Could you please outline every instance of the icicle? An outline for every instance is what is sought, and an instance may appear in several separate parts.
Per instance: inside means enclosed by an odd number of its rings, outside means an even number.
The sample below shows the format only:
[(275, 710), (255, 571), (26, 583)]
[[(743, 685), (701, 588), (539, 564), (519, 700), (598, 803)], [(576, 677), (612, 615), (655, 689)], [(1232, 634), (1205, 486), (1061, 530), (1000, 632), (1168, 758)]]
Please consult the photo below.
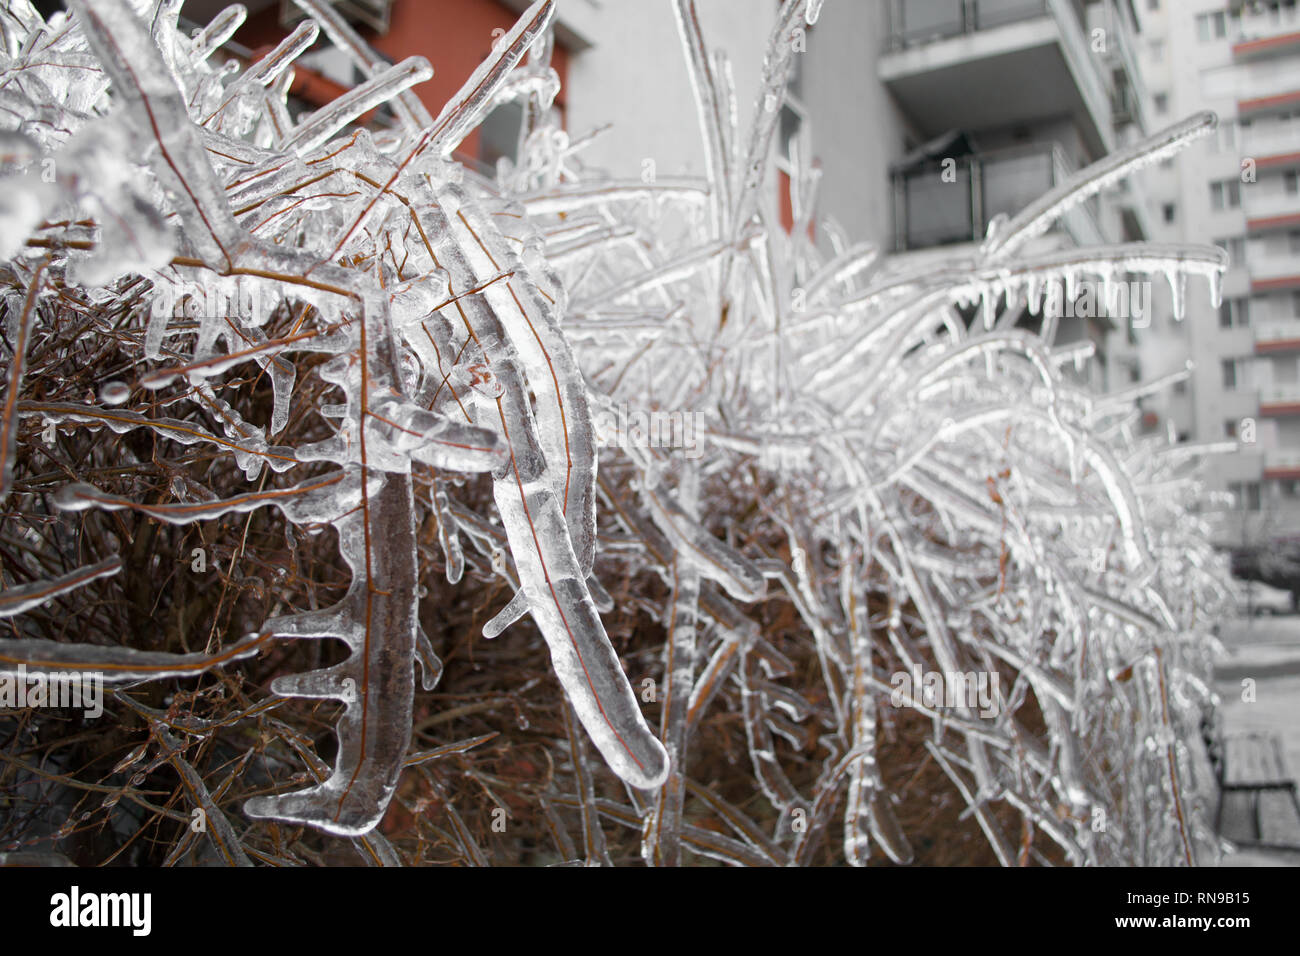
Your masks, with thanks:
[(244, 22), (247, 16), (247, 10), (243, 5), (235, 3), (226, 7), (203, 28), (197, 34), (192, 41), (192, 54), (196, 60), (206, 60), (227, 41), (229, 40)]
[(435, 482), (432, 498), (434, 514), (438, 524), (439, 541), (443, 552), (446, 567), (445, 574), (449, 584), (458, 584), (464, 572), (464, 559), (457, 526), (449, 507), (447, 494), (440, 484)]
[(498, 636), (511, 625), (528, 613), (530, 609), (528, 599), (524, 591), (518, 591), (503, 609), (483, 626), (483, 636), (489, 640)]
[(409, 57), (348, 91), (298, 125), (284, 142), (282, 147), (295, 150), (302, 156), (318, 147), (359, 117), (389, 100), (392, 96), (433, 77), (433, 69), (424, 57)]
[(1180, 321), (1184, 318), (1185, 311), (1186, 285), (1186, 277), (1185, 273), (1171, 266), (1164, 272), (1170, 288), (1172, 304), (1172, 312), (1175, 320)]

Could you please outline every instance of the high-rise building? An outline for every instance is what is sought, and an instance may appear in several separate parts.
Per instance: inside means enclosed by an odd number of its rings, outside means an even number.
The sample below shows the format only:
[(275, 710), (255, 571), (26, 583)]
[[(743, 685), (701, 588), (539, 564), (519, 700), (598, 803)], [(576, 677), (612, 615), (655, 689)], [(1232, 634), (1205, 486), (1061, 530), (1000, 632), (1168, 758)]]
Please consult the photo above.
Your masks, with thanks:
[(1158, 207), (1155, 238), (1214, 243), (1228, 250), (1230, 264), (1218, 313), (1202, 299), (1189, 301), (1187, 322), (1154, 348), (1192, 360), (1195, 367), (1190, 386), (1168, 403), (1168, 412), (1180, 433), (1199, 442), (1237, 442), (1237, 452), (1214, 457), (1209, 478), (1217, 490), (1227, 491), (1217, 525), (1221, 544), (1259, 544), (1300, 531), (1300, 22), (1296, 0), (1139, 0), (1144, 37), (1143, 66), (1157, 107), (1171, 117), (1211, 108), (1221, 119), (1216, 136), (1183, 153), (1152, 178), (1152, 200)]

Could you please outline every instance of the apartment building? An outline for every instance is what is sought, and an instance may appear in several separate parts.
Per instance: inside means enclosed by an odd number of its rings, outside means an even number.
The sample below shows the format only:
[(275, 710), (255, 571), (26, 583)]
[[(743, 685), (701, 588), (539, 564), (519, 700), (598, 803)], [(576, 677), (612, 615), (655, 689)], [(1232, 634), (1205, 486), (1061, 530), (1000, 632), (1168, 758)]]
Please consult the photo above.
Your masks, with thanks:
[(1209, 108), (1221, 117), (1218, 135), (1181, 155), (1152, 178), (1151, 199), (1157, 209), (1155, 238), (1215, 243), (1229, 251), (1222, 307), (1214, 311), (1203, 298), (1190, 300), (1187, 321), (1160, 342), (1159, 349), (1196, 365), (1190, 385), (1168, 403), (1167, 411), (1180, 434), (1197, 441), (1237, 441), (1237, 452), (1215, 457), (1209, 477), (1215, 488), (1227, 492), (1217, 522), (1220, 544), (1258, 544), (1300, 532), (1300, 20), (1296, 0), (1138, 0), (1143, 36), (1142, 67), (1158, 110), (1174, 117)]

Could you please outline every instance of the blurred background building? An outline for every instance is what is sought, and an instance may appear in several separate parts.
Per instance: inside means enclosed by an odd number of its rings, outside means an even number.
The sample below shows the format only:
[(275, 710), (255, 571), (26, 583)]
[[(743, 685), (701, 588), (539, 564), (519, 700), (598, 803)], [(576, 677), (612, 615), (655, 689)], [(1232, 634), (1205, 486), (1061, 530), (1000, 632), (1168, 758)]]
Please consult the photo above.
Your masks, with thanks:
[(1156, 238), (1215, 243), (1228, 251), (1231, 262), (1217, 316), (1203, 298), (1190, 300), (1188, 321), (1160, 346), (1194, 361), (1193, 380), (1168, 405), (1179, 433), (1200, 441), (1237, 440), (1239, 452), (1215, 458), (1213, 479), (1217, 487), (1233, 493), (1219, 522), (1221, 543), (1259, 545), (1300, 532), (1300, 160), (1300, 22), (1296, 0), (1219, 0), (1139, 0), (1145, 42), (1141, 59), (1159, 111), (1173, 117), (1208, 108), (1220, 116), (1218, 136), (1185, 152), (1152, 178), (1151, 195), (1156, 211)]

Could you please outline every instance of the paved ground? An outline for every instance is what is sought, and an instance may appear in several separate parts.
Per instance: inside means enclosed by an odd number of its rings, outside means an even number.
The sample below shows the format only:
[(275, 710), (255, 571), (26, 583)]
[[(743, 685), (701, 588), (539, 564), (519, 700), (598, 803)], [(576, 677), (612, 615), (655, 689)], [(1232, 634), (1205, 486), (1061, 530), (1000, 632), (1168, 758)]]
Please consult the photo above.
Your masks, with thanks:
[[(1293, 779), (1300, 780), (1300, 616), (1225, 621), (1220, 636), (1226, 651), (1216, 664), (1215, 690), (1221, 698), (1220, 712), (1226, 734), (1257, 732), (1276, 734), (1281, 740), (1285, 767)], [(1286, 796), (1277, 794), (1261, 796), (1261, 821), (1265, 839), (1300, 846), (1300, 820)], [(1238, 852), (1225, 855), (1223, 866), (1300, 866), (1300, 853), (1241, 848)], [(1224, 837), (1250, 837), (1251, 831), (1249, 796), (1233, 794), (1225, 806)], [(1243, 702), (1243, 679), (1254, 680), (1255, 702)]]

